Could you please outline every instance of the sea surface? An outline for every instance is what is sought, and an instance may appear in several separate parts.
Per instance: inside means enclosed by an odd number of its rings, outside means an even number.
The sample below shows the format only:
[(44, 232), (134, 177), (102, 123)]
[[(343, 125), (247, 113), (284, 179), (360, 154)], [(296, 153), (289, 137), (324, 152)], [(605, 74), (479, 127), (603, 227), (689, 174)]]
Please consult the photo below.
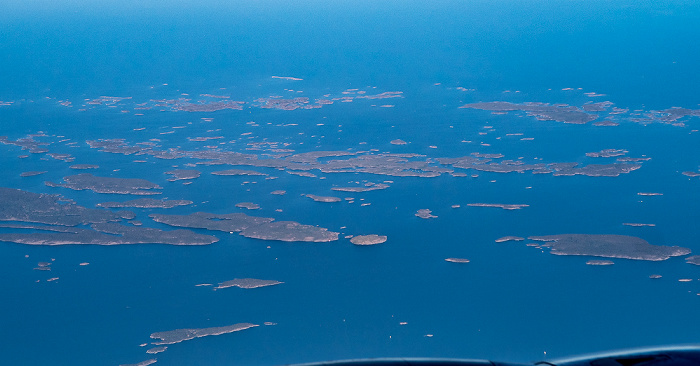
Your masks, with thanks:
[[(301, 2), (261, 1), (150, 2), (9, 2), (0, 19), (0, 134), (13, 141), (33, 135), (52, 153), (70, 154), (75, 161), (67, 162), (9, 144), (0, 145), (0, 186), (38, 193), (59, 194), (83, 207), (143, 197), (46, 186), (74, 174), (145, 179), (163, 187), (162, 194), (148, 198), (190, 200), (194, 204), (167, 209), (128, 208), (144, 226), (170, 231), (173, 227), (152, 221), (148, 214), (243, 213), (319, 226), (341, 234), (338, 241), (320, 243), (269, 241), (202, 229), (192, 230), (220, 238), (212, 245), (27, 245), (0, 241), (0, 353), (3, 364), (121, 365), (157, 358), (157, 365), (269, 365), (368, 357), (451, 357), (523, 362), (622, 348), (699, 342), (700, 269), (677, 256), (661, 262), (613, 258), (614, 266), (585, 265), (595, 257), (550, 255), (547, 248), (527, 247), (527, 241), (496, 243), (497, 237), (566, 234), (614, 234), (640, 237), (654, 245), (677, 245), (700, 253), (700, 181), (681, 172), (698, 172), (700, 161), (700, 115), (682, 117), (673, 125), (656, 119), (642, 122), (634, 119), (672, 106), (700, 110), (700, 47), (700, 5), (692, 1), (437, 1), (427, 5), (415, 1)], [(409, 177), (352, 172), (301, 177), (273, 168), (199, 164), (192, 158), (169, 159), (101, 152), (85, 141), (122, 138), (127, 145), (154, 141), (160, 150), (215, 150), (257, 154), (262, 159), (279, 152), (252, 149), (255, 143), (274, 143), (293, 152), (346, 151), (363, 154), (420, 154), (438, 167), (437, 158), (463, 157), (474, 153), (497, 154), (529, 164), (563, 162), (610, 165), (616, 158), (591, 158), (586, 153), (622, 148), (630, 158), (650, 157), (637, 170), (614, 177), (466, 171), (467, 176)], [(461, 105), (493, 101), (581, 105), (607, 101), (627, 112), (612, 117), (618, 127), (540, 120), (519, 110), (500, 114)], [(179, 342), (158, 355), (146, 354), (151, 333), (186, 328), (220, 327), (240, 323), (259, 324), (251, 329)], [(156, 104), (162, 99), (222, 100), (200, 95), (223, 95), (244, 103), (241, 110), (190, 112)], [(259, 98), (334, 100), (321, 108), (285, 110), (260, 108)], [(236, 278), (275, 279), (283, 284), (255, 289), (229, 288), (213, 291), (210, 285)], [(371, 246), (354, 246), (346, 235), (385, 234), (387, 242)], [(356, 193), (334, 191), (330, 188), (368, 183), (388, 183), (387, 189)], [(277, 179), (260, 176), (215, 176), (210, 172), (234, 168), (257, 170)], [(203, 173), (194, 180), (168, 181), (172, 169), (196, 169)], [(527, 204), (520, 210), (466, 206), (470, 203)], [(346, 96), (373, 95), (401, 91), (397, 98), (341, 100)], [(341, 197), (342, 202), (315, 202), (302, 194)], [(101, 104), (86, 103), (103, 96), (129, 98)], [(430, 209), (436, 218), (424, 219), (414, 216), (418, 209)], [(259, 211), (234, 207), (242, 201), (260, 204)], [(98, 169), (74, 170), (71, 164), (96, 164)], [(33, 270), (39, 262), (51, 262), (51, 271)], [(26, 171), (47, 171), (39, 176), (20, 177)], [(187, 138), (222, 136), (202, 143)], [(469, 259), (469, 263), (445, 262), (452, 257)], [(644, 223), (656, 226), (634, 227), (622, 223)], [(639, 196), (639, 192), (664, 193), (658, 196)], [(0, 227), (0, 234), (17, 230)]]

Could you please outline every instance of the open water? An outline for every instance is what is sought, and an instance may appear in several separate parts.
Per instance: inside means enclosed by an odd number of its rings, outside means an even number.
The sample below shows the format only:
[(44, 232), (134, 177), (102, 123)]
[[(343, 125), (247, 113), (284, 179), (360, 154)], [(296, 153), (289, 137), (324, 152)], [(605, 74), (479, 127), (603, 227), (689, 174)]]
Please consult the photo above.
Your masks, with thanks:
[[(112, 246), (33, 246), (9, 243), (1, 244), (0, 352), (3, 364), (117, 365), (158, 358), (158, 365), (268, 365), (338, 359), (389, 356), (481, 358), (521, 362), (627, 347), (698, 342), (700, 269), (678, 257), (659, 262), (614, 259), (614, 266), (587, 266), (588, 257), (555, 256), (520, 242), (494, 243), (496, 237), (571, 233), (636, 235), (655, 245), (679, 245), (698, 252), (700, 181), (680, 174), (700, 166), (698, 117), (684, 117), (685, 126), (634, 123), (624, 116), (614, 128), (539, 121), (520, 112), (499, 115), (458, 106), (481, 101), (564, 103), (580, 106), (587, 102), (612, 101), (616, 107), (647, 111), (675, 107), (700, 109), (699, 7), (696, 2), (580, 1), (470, 1), (304, 2), (258, 1), (186, 3), (76, 1), (62, 4), (9, 1), (0, 19), (0, 100), (13, 103), (0, 107), (0, 133), (12, 140), (43, 132), (51, 153), (70, 153), (76, 161), (69, 163), (20, 150), (19, 146), (0, 145), (0, 186), (62, 195), (86, 207), (127, 197), (44, 186), (78, 172), (70, 164), (98, 164), (92, 175), (146, 179), (164, 187), (162, 198), (192, 200), (195, 204), (168, 209), (132, 209), (145, 226), (171, 230), (147, 218), (149, 213), (238, 212), (320, 226), (341, 233), (340, 240), (328, 243), (291, 243), (250, 239), (234, 234), (194, 230), (221, 238), (209, 246), (130, 245)], [(84, 141), (115, 138), (132, 144), (158, 138), (163, 149), (201, 150), (224, 141), (221, 150), (251, 153), (249, 142), (282, 142), (297, 153), (324, 150), (370, 151), (425, 154), (429, 159), (495, 152), (525, 162), (613, 163), (614, 159), (586, 158), (585, 152), (624, 148), (630, 157), (651, 156), (641, 169), (616, 177), (559, 177), (549, 174), (468, 172), (479, 177), (397, 177), (359, 173), (314, 173), (323, 179), (294, 176), (274, 169), (253, 168), (279, 178), (214, 176), (208, 173), (230, 167), (198, 165), (203, 174), (190, 185), (168, 181), (167, 171), (196, 160), (144, 158), (99, 152)], [(252, 108), (255, 98), (273, 97), (338, 98), (355, 88), (374, 94), (401, 90), (402, 98), (337, 102), (319, 109), (286, 111)], [(197, 99), (200, 94), (228, 95), (246, 103), (241, 111), (185, 112), (134, 109), (137, 103), (184, 97)], [(223, 326), (243, 322), (261, 324), (254, 329), (182, 342), (155, 356), (145, 354), (151, 333), (176, 329)], [(283, 281), (281, 285), (248, 290), (236, 288), (218, 290), (194, 285), (247, 277)], [(364, 181), (391, 181), (389, 189), (360, 193), (334, 192), (329, 188)], [(365, 247), (352, 245), (345, 235), (386, 234), (387, 243)], [(131, 97), (115, 107), (84, 105), (85, 100), (106, 96)], [(309, 194), (355, 198), (355, 202), (320, 203), (300, 195)], [(520, 210), (465, 206), (475, 202), (529, 204)], [(250, 212), (233, 206), (239, 202), (256, 202), (262, 209)], [(426, 207), (438, 218), (423, 220), (413, 214)], [(219, 140), (192, 143), (187, 137), (224, 136)], [(50, 271), (33, 271), (38, 261), (53, 261)], [(469, 258), (468, 264), (445, 263), (447, 257)], [(19, 177), (24, 171), (48, 171), (41, 176)], [(622, 226), (624, 222), (656, 224), (652, 227)], [(661, 192), (664, 196), (638, 196), (637, 192)], [(278, 188), (288, 192), (283, 197), (268, 194)], [(304, 80), (271, 79), (286, 75)], [(407, 146), (388, 143), (403, 138)], [(606, 94), (591, 98), (585, 92)]]

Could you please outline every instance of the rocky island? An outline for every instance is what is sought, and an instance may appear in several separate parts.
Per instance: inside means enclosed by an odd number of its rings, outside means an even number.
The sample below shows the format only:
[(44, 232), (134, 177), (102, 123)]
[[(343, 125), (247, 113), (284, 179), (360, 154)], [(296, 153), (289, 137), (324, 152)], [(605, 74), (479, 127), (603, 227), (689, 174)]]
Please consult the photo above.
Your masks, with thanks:
[(261, 209), (259, 208), (261, 207), (257, 204), (250, 202), (241, 202), (236, 204), (235, 203), (235, 207), (241, 208), (245, 208), (249, 210)]
[(164, 173), (173, 176), (167, 180), (169, 181), (186, 180), (194, 179), (198, 178), (201, 174), (201, 172), (197, 170), (187, 169), (175, 169), (177, 170), (168, 171)]
[(446, 258), (445, 261), (455, 263), (469, 263), (470, 261), (469, 259), (461, 258)]
[(63, 178), (64, 183), (59, 183), (45, 182), (46, 186), (69, 188), (75, 190), (91, 190), (97, 193), (125, 194), (140, 195), (154, 195), (163, 193), (157, 190), (163, 189), (156, 184), (143, 179), (103, 177), (98, 177), (88, 173), (68, 176)]
[(496, 101), (498, 102), (485, 102), (466, 104), (459, 108), (467, 108), (491, 111), (497, 113), (504, 113), (515, 111), (523, 111), (529, 116), (535, 117), (537, 120), (546, 121), (554, 121), (575, 124), (585, 124), (598, 118), (598, 116), (573, 106), (565, 105), (551, 105), (544, 103), (531, 103), (517, 104), (506, 102)]
[(211, 172), (212, 175), (227, 176), (267, 176), (267, 174), (251, 170), (233, 169), (228, 169), (230, 170), (217, 171)]
[(303, 196), (307, 197), (317, 202), (325, 202), (327, 203), (338, 202), (342, 201), (342, 199), (338, 197), (328, 196), (321, 196), (310, 194), (304, 194)]
[(47, 173), (47, 171), (26, 171), (28, 172), (24, 172), (20, 173), (20, 176), (23, 177), (28, 177), (40, 175)]
[(380, 184), (368, 183), (362, 187), (332, 187), (331, 190), (337, 191), (348, 192), (352, 192), (356, 193), (363, 192), (386, 189), (389, 185), (381, 183)]
[(439, 216), (433, 215), (432, 216), (432, 211), (428, 209), (419, 209), (415, 214), (415, 216), (425, 219), (437, 218)]
[(106, 210), (91, 209), (80, 206), (71, 201), (59, 195), (45, 194), (39, 194), (17, 189), (0, 187), (0, 221), (8, 221), (38, 223), (50, 225), (75, 226), (82, 224), (117, 222), (124, 218), (132, 218), (134, 214), (130, 212), (113, 212)]
[(466, 205), (468, 206), (475, 207), (491, 207), (500, 208), (506, 210), (517, 210), (521, 209), (525, 207), (529, 207), (529, 205), (525, 204), (502, 204), (480, 203), (470, 203)]
[(105, 202), (97, 204), (98, 207), (111, 208), (171, 208), (179, 206), (191, 205), (194, 201), (184, 200), (160, 200), (148, 198), (143, 198), (139, 199), (131, 200), (120, 202)]
[(368, 235), (362, 235), (356, 236), (350, 239), (351, 243), (357, 245), (374, 245), (383, 243), (387, 241), (387, 236), (378, 235), (374, 234)]
[(514, 236), (504, 236), (506, 237), (502, 237), (495, 240), (496, 243), (500, 243), (510, 241), (521, 241), (526, 240), (522, 237)]
[(586, 156), (591, 157), (602, 158), (615, 157), (624, 155), (629, 152), (627, 150), (619, 149), (605, 149), (598, 152), (590, 152), (585, 154)]
[(685, 258), (686, 262), (687, 263), (700, 266), (700, 255), (693, 255), (695, 256), (690, 256)]
[(133, 244), (159, 244), (182, 245), (206, 245), (219, 241), (215, 236), (197, 234), (189, 230), (179, 230), (165, 231), (153, 228), (130, 226), (123, 225), (116, 223), (91, 224), (90, 229), (71, 227), (44, 226), (29, 224), (0, 224), (1, 227), (21, 230), (17, 233), (0, 233), (0, 241), (32, 245), (110, 245)]
[(662, 261), (671, 257), (687, 255), (691, 252), (688, 248), (676, 246), (665, 246), (653, 245), (638, 237), (619, 235), (568, 234), (537, 236), (527, 237), (531, 240), (543, 242), (542, 247), (551, 248), (550, 253), (556, 255), (576, 255), (653, 261)]
[(170, 345), (197, 338), (209, 336), (226, 334), (243, 330), (259, 326), (251, 323), (239, 323), (228, 326), (219, 327), (178, 329), (169, 331), (158, 332), (150, 334), (150, 338), (158, 340), (152, 343), (155, 345)]
[(607, 260), (589, 260), (585, 263), (588, 265), (599, 266), (604, 266), (613, 265), (614, 263), (613, 261)]
[(232, 280), (222, 282), (218, 284), (219, 285), (213, 289), (220, 289), (232, 287), (237, 287), (245, 289), (250, 289), (275, 285), (282, 284), (283, 282), (272, 280), (265, 280), (249, 278), (243, 278), (239, 279), (237, 278)]
[(154, 221), (177, 227), (200, 228), (228, 232), (232, 233), (237, 232), (244, 237), (267, 240), (315, 242), (326, 242), (338, 240), (339, 233), (330, 231), (327, 229), (309, 225), (305, 225), (291, 221), (276, 221), (272, 218), (256, 217), (246, 215), (242, 213), (224, 214), (214, 214), (200, 212), (187, 215), (175, 215), (153, 214), (149, 215)]
[(74, 164), (69, 167), (70, 169), (81, 170), (94, 169), (98, 169), (99, 167), (99, 165), (91, 164)]

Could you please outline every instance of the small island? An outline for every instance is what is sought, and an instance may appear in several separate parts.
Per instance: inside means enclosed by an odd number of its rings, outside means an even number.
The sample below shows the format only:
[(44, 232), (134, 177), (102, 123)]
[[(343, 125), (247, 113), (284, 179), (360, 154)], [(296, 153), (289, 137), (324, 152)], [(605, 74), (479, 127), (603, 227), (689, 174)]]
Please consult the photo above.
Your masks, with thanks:
[(17, 189), (0, 187), (0, 221), (17, 221), (50, 225), (75, 226), (82, 224), (89, 224), (121, 221), (121, 219), (133, 217), (133, 213), (128, 211), (112, 212), (107, 210), (91, 209), (80, 206), (71, 201), (59, 195), (47, 194), (39, 194)]
[(168, 346), (156, 346), (158, 347), (153, 347), (147, 350), (146, 353), (149, 354), (157, 354), (163, 352), (167, 350)]
[(68, 167), (71, 169), (79, 170), (94, 169), (98, 169), (99, 167), (99, 165), (91, 164), (75, 164)]
[(306, 194), (302, 196), (304, 196), (309, 198), (317, 202), (325, 202), (327, 203), (338, 202), (342, 201), (342, 199), (338, 197), (328, 196), (321, 196), (310, 194)]
[(378, 235), (374, 234), (368, 235), (362, 235), (356, 236), (350, 239), (352, 244), (364, 246), (365, 245), (374, 245), (383, 243), (387, 241), (387, 236)]
[(272, 280), (265, 280), (249, 278), (235, 278), (235, 279), (219, 283), (217, 287), (214, 288), (214, 290), (232, 287), (237, 287), (245, 289), (250, 289), (275, 285), (282, 284), (283, 282)]
[(63, 178), (64, 183), (45, 182), (45, 185), (52, 187), (61, 187), (76, 190), (91, 190), (97, 193), (123, 194), (142, 195), (155, 195), (163, 193), (157, 190), (163, 189), (156, 184), (143, 179), (103, 177), (94, 176), (88, 173), (81, 174), (68, 176)]
[(627, 150), (619, 149), (605, 149), (598, 152), (591, 152), (584, 154), (589, 157), (602, 158), (615, 157), (624, 155), (628, 153), (628, 151)]
[(470, 261), (469, 259), (461, 258), (446, 258), (445, 261), (455, 263), (469, 263)]
[(612, 265), (615, 263), (613, 261), (607, 260), (590, 260), (586, 262), (587, 265), (598, 266), (607, 266)]
[(240, 331), (259, 326), (251, 323), (239, 323), (228, 326), (219, 327), (201, 328), (197, 329), (195, 328), (179, 329), (168, 331), (152, 333), (149, 338), (158, 340), (152, 343), (155, 345), (167, 345), (174, 344), (193, 339), (202, 337), (225, 334)]
[(653, 261), (662, 261), (671, 257), (687, 255), (691, 252), (688, 248), (676, 246), (667, 246), (653, 245), (642, 239), (637, 237), (621, 235), (568, 234), (537, 236), (528, 236), (529, 240), (544, 242), (539, 246), (550, 248), (550, 253), (556, 255), (576, 255)]
[[(576, 107), (563, 104), (551, 105), (544, 103), (529, 103), (519, 104), (497, 101), (495, 102), (485, 102), (466, 104), (459, 108), (467, 108), (491, 111), (494, 113), (505, 113), (515, 111), (522, 111), (540, 121), (553, 121), (574, 124), (585, 124), (598, 118), (598, 115), (590, 113), (584, 109), (580, 109)], [(589, 106), (585, 109), (591, 110)]]
[(171, 208), (179, 206), (191, 205), (194, 201), (184, 200), (160, 200), (148, 198), (143, 198), (139, 199), (131, 200), (120, 202), (108, 202), (98, 203), (96, 207), (113, 208)]
[(241, 202), (236, 204), (235, 203), (235, 207), (241, 208), (245, 208), (249, 210), (253, 210), (260, 209), (260, 206), (257, 204), (250, 202)]
[(415, 214), (417, 217), (425, 219), (437, 218), (439, 216), (433, 215), (432, 216), (432, 211), (428, 209), (419, 209)]
[(21, 177), (28, 177), (40, 175), (47, 173), (47, 171), (28, 171), (20, 174)]
[(168, 181), (189, 180), (198, 178), (201, 174), (201, 172), (197, 170), (185, 169), (175, 169), (177, 170), (168, 171), (164, 173), (170, 175), (173, 177), (168, 179)]
[(506, 237), (502, 237), (495, 240), (496, 243), (500, 243), (510, 241), (523, 241), (524, 239), (523, 237), (513, 236), (504, 236)]
[(251, 170), (233, 169), (228, 169), (230, 170), (217, 171), (211, 172), (212, 175), (225, 176), (267, 176), (267, 174)]
[(355, 193), (372, 191), (377, 190), (381, 190), (385, 189), (389, 187), (389, 185), (381, 183), (380, 184), (368, 183), (362, 187), (332, 187), (331, 190), (338, 191), (347, 192), (351, 192)]
[(327, 229), (291, 221), (275, 221), (271, 218), (249, 216), (243, 213), (223, 214), (214, 214), (202, 212), (198, 212), (188, 215), (176, 215), (154, 214), (149, 215), (154, 221), (178, 227), (198, 228), (221, 231), (232, 233), (236, 232), (245, 237), (264, 240), (276, 240), (290, 242), (298, 241), (305, 242), (326, 242), (338, 240), (339, 233), (330, 231)]
[(700, 266), (700, 255), (693, 255), (695, 256), (690, 256), (685, 258), (686, 262), (687, 263)]
[(475, 207), (487, 207), (500, 208), (506, 210), (517, 210), (521, 209), (525, 207), (529, 207), (529, 205), (525, 204), (505, 204), (483, 203), (470, 203), (466, 205), (468, 206)]

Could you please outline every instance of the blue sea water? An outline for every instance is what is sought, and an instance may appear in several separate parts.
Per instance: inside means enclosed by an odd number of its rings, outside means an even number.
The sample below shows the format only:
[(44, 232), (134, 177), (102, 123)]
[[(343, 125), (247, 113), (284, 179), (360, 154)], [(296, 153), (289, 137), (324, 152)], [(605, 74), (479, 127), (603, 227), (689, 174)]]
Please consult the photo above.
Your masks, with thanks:
[[(493, 2), (304, 2), (256, 1), (159, 4), (155, 2), (98, 3), (83, 0), (64, 4), (9, 2), (0, 18), (0, 100), (14, 103), (0, 107), (0, 133), (13, 140), (43, 131), (53, 153), (71, 153), (79, 163), (100, 165), (93, 175), (147, 179), (164, 187), (163, 198), (193, 200), (195, 204), (169, 209), (133, 209), (146, 227), (172, 229), (149, 220), (148, 213), (239, 212), (236, 202), (256, 202), (262, 208), (249, 214), (316, 225), (342, 233), (340, 241), (328, 243), (267, 242), (218, 232), (219, 242), (208, 246), (127, 245), (117, 246), (30, 246), (7, 243), (1, 245), (0, 352), (6, 364), (118, 365), (156, 358), (163, 365), (279, 364), (362, 357), (399, 356), (482, 358), (520, 362), (626, 347), (697, 342), (698, 269), (675, 257), (661, 262), (616, 260), (613, 266), (586, 266), (587, 257), (555, 256), (520, 243), (493, 243), (498, 237), (570, 233), (635, 235), (657, 245), (680, 245), (698, 252), (698, 182), (679, 173), (698, 170), (698, 118), (685, 119), (686, 127), (623, 121), (615, 128), (541, 121), (515, 113), (500, 115), (457, 107), (479, 101), (567, 103), (573, 105), (608, 100), (619, 107), (649, 111), (675, 106), (698, 109), (700, 50), (696, 47), (700, 7), (694, 2), (570, 1), (542, 2), (505, 0)], [(213, 176), (208, 173), (229, 167), (197, 165), (203, 174), (189, 185), (168, 181), (164, 172), (196, 161), (186, 159), (166, 160), (102, 153), (86, 145), (84, 140), (121, 138), (131, 144), (157, 138), (163, 147), (196, 150), (219, 141), (189, 142), (194, 136), (224, 136), (222, 149), (247, 153), (247, 142), (287, 142), (294, 151), (341, 150), (426, 154), (429, 158), (466, 156), (473, 152), (499, 153), (526, 161), (598, 163), (584, 154), (609, 148), (626, 149), (631, 157), (651, 156), (638, 171), (616, 177), (554, 177), (550, 175), (481, 173), (476, 177), (396, 177), (365, 174), (319, 174), (324, 180), (290, 175), (273, 169), (262, 170), (279, 178)], [(250, 109), (195, 113), (149, 110), (135, 117), (137, 102), (219, 93), (246, 102), (272, 95), (315, 98), (353, 88), (376, 92), (403, 91), (402, 98), (337, 103), (320, 109), (291, 111)], [(41, 153), (20, 160), (17, 146), (2, 145), (0, 186), (40, 193), (58, 193), (86, 207), (123, 197), (44, 186), (80, 172)], [(254, 329), (182, 342), (155, 356), (145, 354), (150, 333), (175, 329), (223, 326), (241, 322), (262, 324)], [(250, 290), (194, 286), (245, 277), (280, 280), (282, 285)], [(372, 182), (393, 181), (387, 190), (348, 194), (329, 189), (364, 179)], [(343, 235), (387, 234), (387, 243), (369, 247), (353, 246)], [(116, 108), (100, 106), (81, 111), (83, 102), (103, 95), (131, 97)], [(465, 206), (472, 202), (523, 203), (531, 206), (515, 211)], [(355, 203), (317, 203), (300, 194), (355, 197)], [(422, 221), (413, 213), (428, 207), (438, 218)], [(52, 261), (52, 272), (32, 271), (38, 261)], [(622, 222), (654, 223), (655, 227), (623, 227)], [(444, 262), (447, 257), (470, 258), (466, 265)], [(18, 176), (31, 169), (48, 173), (32, 177)], [(278, 80), (270, 76), (294, 76), (302, 81)], [(638, 196), (636, 192), (662, 192), (664, 196)], [(268, 194), (276, 188), (288, 191), (284, 197)], [(64, 138), (78, 142), (75, 148), (58, 142)], [(399, 138), (411, 143), (399, 146), (388, 143)], [(589, 98), (583, 92), (604, 93), (603, 97)], [(57, 104), (68, 99), (72, 108)]]

